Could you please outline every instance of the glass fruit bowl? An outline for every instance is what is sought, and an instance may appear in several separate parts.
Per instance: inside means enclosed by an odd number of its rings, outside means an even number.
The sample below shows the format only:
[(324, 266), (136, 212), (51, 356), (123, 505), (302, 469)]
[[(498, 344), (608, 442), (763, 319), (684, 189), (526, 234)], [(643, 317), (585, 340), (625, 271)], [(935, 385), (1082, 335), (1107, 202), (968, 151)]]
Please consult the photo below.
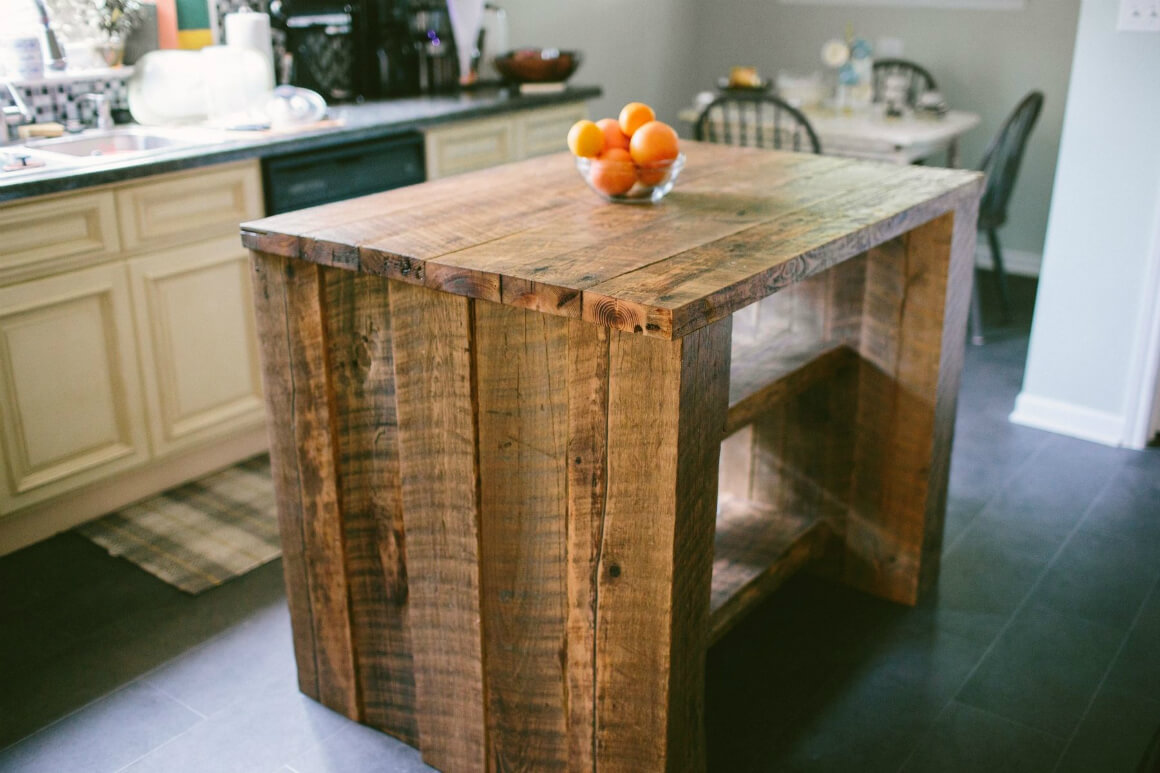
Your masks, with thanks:
[(637, 165), (629, 159), (607, 159), (576, 157), (577, 169), (590, 188), (607, 201), (618, 203), (648, 204), (658, 202), (672, 190), (675, 182), (685, 163), (685, 156), (682, 152), (674, 160), (646, 165)]

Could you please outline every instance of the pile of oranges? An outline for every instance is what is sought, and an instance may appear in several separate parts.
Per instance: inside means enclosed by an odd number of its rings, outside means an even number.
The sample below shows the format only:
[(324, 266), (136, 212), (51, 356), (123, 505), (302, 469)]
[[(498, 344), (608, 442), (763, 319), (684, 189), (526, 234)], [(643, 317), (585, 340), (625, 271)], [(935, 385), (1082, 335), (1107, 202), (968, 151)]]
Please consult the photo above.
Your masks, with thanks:
[(678, 134), (669, 125), (656, 120), (655, 113), (647, 104), (632, 101), (621, 110), (618, 119), (606, 118), (596, 121), (582, 120), (573, 125), (568, 135), (568, 147), (575, 156), (592, 159), (590, 178), (591, 185), (607, 195), (616, 196), (627, 193), (638, 181), (645, 186), (657, 185), (664, 181), (670, 166), (679, 154)]

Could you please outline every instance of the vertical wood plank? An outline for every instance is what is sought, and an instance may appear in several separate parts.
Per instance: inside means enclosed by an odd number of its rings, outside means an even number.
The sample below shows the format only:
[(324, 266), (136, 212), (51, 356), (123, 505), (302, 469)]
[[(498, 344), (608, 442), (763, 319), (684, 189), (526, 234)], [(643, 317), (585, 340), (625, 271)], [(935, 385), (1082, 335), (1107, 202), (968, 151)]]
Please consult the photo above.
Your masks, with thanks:
[[(846, 527), (845, 580), (856, 587), (899, 602), (915, 604), (922, 584), (937, 573), (937, 555), (924, 554), (928, 527), (941, 533), (954, 395), (948, 393), (951, 383), (957, 388), (964, 340), (944, 339), (944, 305), (950, 292), (955, 301), (961, 288), (948, 284), (955, 219), (952, 211), (868, 252), (862, 336), (859, 348), (863, 358), (859, 386), (852, 504)], [(946, 326), (964, 334), (965, 315), (952, 308), (963, 323)], [(945, 459), (936, 462), (936, 434)], [(958, 348), (957, 356), (944, 349)]]
[(259, 253), (253, 253), (254, 289), (266, 400), (268, 407), (272, 473), (274, 477), (286, 581), (301, 691), (353, 719), (360, 717), (350, 625), (341, 518), (335, 481), (335, 454), (331, 422), (330, 375), (326, 367), (325, 312), (318, 267)]
[(697, 770), (704, 769), (703, 695), (717, 483), (718, 452), (727, 406), (731, 322), (726, 318), (673, 343), (614, 331), (610, 340), (607, 500), (598, 566), (596, 638), (597, 655), (596, 716), (598, 771)]
[(572, 319), (568, 324), (568, 457), (567, 572), (568, 609), (566, 626), (568, 685), (568, 753), (572, 771), (596, 771), (596, 688), (597, 674), (596, 623), (599, 562), (605, 513), (609, 380), (609, 329)]
[(390, 282), (390, 299), (400, 445), (400, 467), (409, 577), (409, 616), (414, 657), (418, 727), (424, 760), (438, 769), (457, 772), (487, 770), (480, 593), (479, 477), (474, 410), (471, 313), (472, 300), (394, 281)]
[(488, 762), (495, 771), (564, 770), (569, 762), (567, 742), (565, 628), (567, 603), (566, 552), (568, 408), (567, 371), (568, 324), (565, 319), (478, 300), (474, 305), (480, 471), (481, 583), (489, 739)]
[(407, 612), (408, 584), (405, 556), (405, 535), (400, 494), (398, 440), (388, 287), (386, 279), (324, 267), (327, 316), (327, 336), (334, 397), (334, 423), (338, 453), (338, 478), (350, 595), (352, 636), (357, 657), (356, 666), (364, 722), (417, 746), (419, 741), (415, 715), (414, 677)]

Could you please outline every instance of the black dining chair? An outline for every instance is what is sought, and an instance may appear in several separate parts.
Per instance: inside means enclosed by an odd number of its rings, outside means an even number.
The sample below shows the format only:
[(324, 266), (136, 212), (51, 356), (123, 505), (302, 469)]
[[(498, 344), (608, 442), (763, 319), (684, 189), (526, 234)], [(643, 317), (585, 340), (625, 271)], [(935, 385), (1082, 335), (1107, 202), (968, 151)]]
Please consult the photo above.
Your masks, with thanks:
[(980, 170), (987, 176), (979, 210), (978, 229), (987, 234), (1004, 320), (1008, 320), (1011, 314), (1006, 275), (998, 229), (1006, 223), (1011, 195), (1022, 161), (1029, 136), (1035, 125), (1042, 108), (1044, 97), (1040, 91), (1033, 91), (1024, 97), (1004, 123), (983, 154)]
[(694, 126), (694, 139), (715, 143), (803, 152), (821, 153), (821, 146), (817, 136), (808, 119), (797, 109), (778, 97), (767, 94), (726, 94), (716, 98), (702, 110)]
[(921, 95), (928, 91), (935, 91), (938, 87), (934, 77), (925, 68), (918, 64), (907, 60), (894, 58), (875, 60), (872, 69), (873, 91), (873, 98), (875, 102), (882, 101), (884, 88), (887, 78), (896, 75), (904, 76), (908, 79), (907, 92), (907, 104), (913, 106)]

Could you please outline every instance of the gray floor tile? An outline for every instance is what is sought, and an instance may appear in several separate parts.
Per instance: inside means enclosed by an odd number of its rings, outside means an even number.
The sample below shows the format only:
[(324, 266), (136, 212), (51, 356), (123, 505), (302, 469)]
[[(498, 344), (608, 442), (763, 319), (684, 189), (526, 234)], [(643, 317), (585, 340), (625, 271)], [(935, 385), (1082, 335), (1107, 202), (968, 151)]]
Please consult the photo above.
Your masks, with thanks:
[[(184, 594), (168, 603), (141, 608), (127, 616), (114, 615), (112, 621), (95, 629), (89, 635), (68, 640), (67, 647), (52, 660), (5, 670), (5, 689), (0, 691), (0, 731), (0, 746), (10, 743), (135, 679), (208, 640), (251, 615), (254, 611), (284, 598), (280, 562), (274, 562), (194, 598)], [(143, 584), (153, 585), (161, 582), (135, 568)]]
[(1101, 689), (1064, 755), (1059, 768), (1060, 773), (1137, 773), (1149, 741), (1160, 727), (1160, 701), (1120, 694)]
[(912, 756), (902, 769), (906, 773), (980, 773), (1031, 773), (1052, 771), (1064, 746), (1063, 739), (1046, 734), (976, 708), (953, 702), (938, 720), (934, 728), (922, 738)]
[(1160, 700), (1160, 585), (1157, 585), (1147, 599), (1133, 628), (1119, 653), (1105, 682), (1105, 688), (1125, 694)]
[(0, 752), (0, 770), (28, 773), (112, 773), (162, 745), (202, 721), (202, 717), (155, 689), (139, 684), (132, 684), (63, 719), (50, 727)]
[(1124, 633), (1071, 615), (1063, 615), (1048, 609), (1028, 606), (1020, 612), (1000, 637), (957, 697), (959, 702), (986, 710), (1030, 727), (1065, 738), (1073, 732), (1123, 639)]
[(233, 627), (200, 647), (174, 660), (146, 676), (145, 681), (200, 712), (209, 715), (221, 710), (238, 698), (273, 681), (280, 680), (288, 685), (296, 682), (296, 673), (288, 610), (283, 602), (278, 601), (255, 611), (250, 619)]
[(1095, 444), (1057, 436), (1051, 436), (1043, 448), (1020, 469), (1018, 477), (1006, 485), (979, 515), (979, 520), (1013, 524), (1048, 535), (1065, 536), (1072, 531), (1098, 496), (1123, 465), (1123, 452)]
[(1063, 542), (1063, 536), (1047, 535), (1004, 522), (986, 522), (979, 515), (949, 550), (942, 563), (933, 612), (942, 627), (955, 634), (989, 644), (1007, 622), (1043, 572)]
[(1139, 454), (1149, 461), (1134, 460), (1125, 464), (1109, 486), (1104, 490), (1080, 525), (1081, 530), (1121, 537), (1154, 545), (1160, 543), (1160, 464), (1151, 460), (1160, 460), (1160, 449), (1152, 449)]
[(335, 733), (349, 721), (299, 693), (295, 684), (276, 678), (272, 683), (238, 698), (235, 702), (126, 768), (125, 773), (251, 773), (276, 769)]
[(298, 773), (388, 773), (428, 773), (435, 770), (422, 762), (418, 751), (390, 736), (354, 723), (349, 724), (313, 748), (291, 759), (287, 767)]
[(1160, 539), (1155, 542), (1125, 539), (1080, 531), (1075, 534), (1063, 549), (1030, 599), (1032, 603), (1063, 613), (1075, 615), (1126, 631), (1130, 627), (1145, 598), (1160, 576)]

